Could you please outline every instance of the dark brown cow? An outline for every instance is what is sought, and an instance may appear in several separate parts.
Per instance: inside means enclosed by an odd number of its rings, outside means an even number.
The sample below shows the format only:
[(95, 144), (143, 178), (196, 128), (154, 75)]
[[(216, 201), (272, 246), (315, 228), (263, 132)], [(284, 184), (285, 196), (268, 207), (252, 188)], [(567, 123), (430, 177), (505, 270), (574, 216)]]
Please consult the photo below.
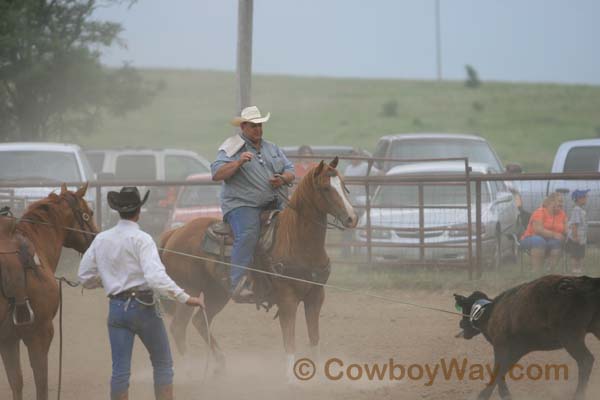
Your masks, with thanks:
[(586, 346), (584, 339), (587, 333), (592, 333), (600, 340), (600, 278), (548, 275), (508, 290), (491, 300), (484, 293), (477, 291), (466, 297), (454, 294), (457, 306), (461, 308), (464, 315), (459, 325), (463, 330), (459, 335), (469, 340), (480, 333), (493, 345), (497, 379), (479, 393), (479, 399), (489, 399), (497, 384), (501, 399), (511, 399), (510, 393), (503, 377), (522, 357), (533, 351), (546, 351), (564, 348), (578, 363), (579, 377), (574, 399), (583, 399), (594, 361), (594, 357)]

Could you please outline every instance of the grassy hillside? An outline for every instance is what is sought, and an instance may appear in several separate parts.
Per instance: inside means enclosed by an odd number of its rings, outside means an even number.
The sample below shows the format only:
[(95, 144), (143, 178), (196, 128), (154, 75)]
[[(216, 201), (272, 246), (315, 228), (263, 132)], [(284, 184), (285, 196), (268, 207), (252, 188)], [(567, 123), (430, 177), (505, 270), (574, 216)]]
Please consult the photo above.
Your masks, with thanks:
[[(316, 144), (348, 144), (373, 150), (378, 138), (384, 134), (416, 132), (457, 132), (476, 133), (490, 140), (504, 162), (519, 161), (529, 172), (549, 170), (555, 150), (562, 141), (600, 136), (600, 87), (575, 85), (497, 83), (484, 83), (479, 89), (468, 89), (460, 82), (346, 79), (278, 76), (256, 76), (253, 81), (253, 102), (272, 114), (272, 119), (265, 127), (265, 137), (281, 145)], [(176, 147), (193, 149), (212, 159), (220, 142), (234, 131), (228, 122), (235, 112), (234, 73), (207, 71), (148, 70), (143, 73), (148, 79), (164, 82), (164, 88), (150, 106), (121, 118), (108, 119), (96, 134), (79, 138), (79, 142), (86, 147), (108, 147), (131, 146)], [(397, 101), (397, 116), (382, 116), (383, 104)]]

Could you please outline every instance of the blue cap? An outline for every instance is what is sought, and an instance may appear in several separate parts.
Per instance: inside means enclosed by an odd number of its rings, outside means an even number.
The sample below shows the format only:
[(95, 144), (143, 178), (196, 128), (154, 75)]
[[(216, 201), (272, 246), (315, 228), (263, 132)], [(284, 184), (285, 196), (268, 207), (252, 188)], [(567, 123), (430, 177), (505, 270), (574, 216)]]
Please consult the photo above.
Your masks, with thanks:
[(579, 199), (585, 197), (590, 190), (591, 189), (587, 189), (583, 190), (577, 189), (572, 192), (571, 197), (573, 201), (577, 201)]

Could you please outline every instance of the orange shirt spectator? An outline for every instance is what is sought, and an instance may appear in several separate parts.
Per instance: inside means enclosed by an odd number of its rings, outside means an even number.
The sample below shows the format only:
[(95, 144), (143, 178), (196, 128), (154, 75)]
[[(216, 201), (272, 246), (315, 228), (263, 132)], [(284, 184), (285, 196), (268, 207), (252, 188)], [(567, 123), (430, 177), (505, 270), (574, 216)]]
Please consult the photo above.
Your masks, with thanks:
[[(303, 159), (298, 159), (294, 165), (295, 173), (297, 180), (301, 179), (307, 172), (318, 164), (311, 159), (301, 158)], [(312, 156), (313, 152), (311, 147), (307, 145), (301, 145), (298, 150), (298, 156)]]
[(564, 234), (567, 220), (566, 214), (562, 209), (555, 214), (552, 214), (551, 211), (544, 207), (540, 207), (532, 213), (527, 228), (523, 234), (522, 239), (526, 237), (536, 235), (533, 225), (535, 220), (542, 222), (543, 228), (554, 232)]

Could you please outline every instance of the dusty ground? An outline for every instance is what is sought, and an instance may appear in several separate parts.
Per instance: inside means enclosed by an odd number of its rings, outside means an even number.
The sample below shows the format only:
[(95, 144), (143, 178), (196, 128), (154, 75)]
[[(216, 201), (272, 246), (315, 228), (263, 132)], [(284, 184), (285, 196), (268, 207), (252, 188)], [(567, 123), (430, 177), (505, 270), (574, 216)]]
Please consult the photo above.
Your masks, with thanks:
[[(391, 381), (387, 375), (383, 380), (369, 381), (366, 377), (354, 382), (345, 377), (338, 381), (326, 380), (322, 366), (313, 381), (285, 384), (282, 343), (278, 322), (272, 320), (274, 313), (257, 312), (252, 306), (230, 304), (215, 320), (213, 330), (228, 358), (228, 375), (217, 378), (209, 373), (206, 382), (202, 380), (206, 364), (206, 346), (192, 327), (188, 332), (188, 355), (174, 354), (176, 369), (176, 393), (178, 399), (278, 399), (282, 398), (303, 399), (473, 399), (485, 383), (480, 380), (460, 380), (456, 376), (446, 381), (441, 375), (428, 387), (428, 378), (418, 379), (419, 368), (413, 367), (411, 380), (405, 376), (400, 382)], [(436, 364), (442, 359), (468, 359), (469, 365), (491, 362), (491, 348), (481, 336), (469, 341), (453, 338), (458, 331), (456, 316), (394, 304), (363, 296), (329, 290), (322, 314), (322, 361), (337, 357), (347, 366), (353, 363), (386, 364), (391, 359), (407, 368), (413, 364)], [(107, 300), (101, 291), (86, 291), (82, 296), (79, 289), (65, 289), (64, 313), (65, 345), (62, 399), (67, 400), (103, 400), (108, 398), (110, 367), (110, 354), (106, 328)], [(566, 363), (569, 368), (568, 381), (527, 380), (508, 383), (516, 399), (570, 399), (576, 384), (577, 367), (564, 351), (532, 354), (521, 362), (525, 365), (551, 363)], [(141, 343), (137, 342), (134, 356), (130, 399), (152, 399), (152, 374), (149, 360)], [(449, 309), (453, 307), (451, 292), (443, 293), (385, 290), (376, 293), (413, 302)], [(299, 357), (310, 356), (303, 314), (299, 312), (297, 330)], [(58, 340), (57, 336), (52, 346), (50, 364), (50, 398), (56, 397)], [(596, 398), (600, 391), (600, 362), (596, 362), (587, 398)], [(26, 385), (25, 399), (33, 399), (34, 388), (30, 368), (23, 354)], [(0, 374), (0, 399), (10, 398), (10, 392), (4, 374)], [(600, 359), (600, 342), (590, 335), (588, 343), (596, 357)], [(335, 374), (345, 370), (336, 363), (330, 371)]]

